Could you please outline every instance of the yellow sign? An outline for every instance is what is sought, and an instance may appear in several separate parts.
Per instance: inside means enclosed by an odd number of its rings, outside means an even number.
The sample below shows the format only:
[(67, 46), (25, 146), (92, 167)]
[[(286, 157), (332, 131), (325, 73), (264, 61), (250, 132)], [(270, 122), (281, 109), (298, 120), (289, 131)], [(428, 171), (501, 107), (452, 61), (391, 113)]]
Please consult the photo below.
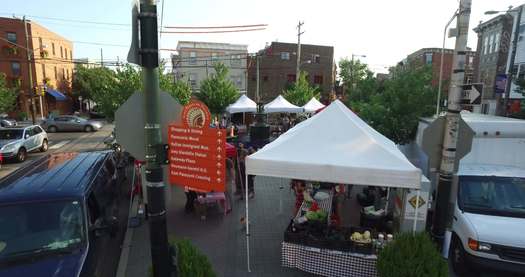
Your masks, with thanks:
[[(410, 204), (414, 209), (416, 208), (417, 196), (413, 196), (413, 197), (408, 200), (408, 201)], [(422, 197), (419, 197), (419, 201), (418, 204), (419, 204), (418, 208), (422, 207), (426, 203)]]

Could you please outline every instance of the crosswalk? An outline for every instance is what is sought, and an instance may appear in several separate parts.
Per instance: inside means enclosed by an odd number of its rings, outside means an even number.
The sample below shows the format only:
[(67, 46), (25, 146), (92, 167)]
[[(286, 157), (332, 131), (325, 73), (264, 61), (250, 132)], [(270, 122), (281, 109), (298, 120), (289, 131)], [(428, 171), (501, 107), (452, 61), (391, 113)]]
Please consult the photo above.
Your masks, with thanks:
[(52, 145), (49, 148), (49, 149), (54, 150), (58, 149), (62, 147), (72, 141), (68, 140), (65, 140), (60, 142), (59, 142), (55, 144), (49, 143)]

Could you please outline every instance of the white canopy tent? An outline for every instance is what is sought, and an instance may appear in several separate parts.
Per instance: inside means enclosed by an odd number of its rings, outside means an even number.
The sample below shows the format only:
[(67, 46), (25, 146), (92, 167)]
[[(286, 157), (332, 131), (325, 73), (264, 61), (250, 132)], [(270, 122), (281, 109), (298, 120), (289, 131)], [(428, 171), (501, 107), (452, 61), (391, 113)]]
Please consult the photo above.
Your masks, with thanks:
[(298, 113), (303, 112), (303, 108), (292, 104), (285, 99), (282, 95), (280, 95), (277, 97), (269, 103), (264, 106), (264, 112), (267, 113)]
[[(421, 171), (409, 162), (399, 150), (394, 143), (370, 127), (341, 102), (336, 100), (321, 112), (307, 120), (302, 122), (257, 152), (247, 157), (246, 162), (246, 180), (249, 175), (257, 175), (335, 183), (406, 188), (419, 190), (421, 186)], [(248, 197), (246, 188), (246, 225), (248, 266), (250, 272), (249, 243), (249, 220)]]
[(320, 109), (325, 107), (325, 105), (320, 102), (314, 97), (311, 100), (303, 106), (304, 111), (310, 113), (314, 112)]
[(252, 112), (256, 112), (257, 108), (257, 106), (255, 102), (245, 95), (241, 95), (237, 100), (237, 101), (230, 105), (226, 108), (226, 111), (231, 114), (236, 113)]

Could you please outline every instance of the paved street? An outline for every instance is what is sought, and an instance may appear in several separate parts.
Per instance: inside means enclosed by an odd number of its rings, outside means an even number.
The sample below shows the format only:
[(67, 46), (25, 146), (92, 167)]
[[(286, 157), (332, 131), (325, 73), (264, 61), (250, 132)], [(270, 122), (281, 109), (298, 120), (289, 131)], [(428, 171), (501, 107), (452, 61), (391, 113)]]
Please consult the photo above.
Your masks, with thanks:
[(74, 152), (78, 151), (78, 152), (102, 149), (106, 148), (103, 142), (104, 138), (110, 135), (113, 128), (113, 124), (106, 124), (101, 130), (92, 133), (76, 132), (70, 132), (48, 133), (49, 143), (49, 149), (47, 152), (43, 153), (37, 151), (28, 154), (27, 160), (23, 163), (17, 163), (13, 161), (5, 161), (0, 168), (0, 178), (2, 178), (22, 166), (23, 166), (40, 157), (50, 153), (68, 152), (69, 151)]

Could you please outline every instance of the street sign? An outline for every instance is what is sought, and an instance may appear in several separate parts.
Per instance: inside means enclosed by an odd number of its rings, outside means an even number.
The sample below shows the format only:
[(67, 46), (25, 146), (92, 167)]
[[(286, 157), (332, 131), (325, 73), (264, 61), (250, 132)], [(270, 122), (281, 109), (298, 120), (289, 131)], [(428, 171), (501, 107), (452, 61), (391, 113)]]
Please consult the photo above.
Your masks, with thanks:
[(481, 103), (481, 96), (483, 89), (483, 85), (484, 84), (481, 83), (477, 84), (467, 84), (463, 85), (463, 92), (461, 102), (462, 105), (480, 105)]
[[(139, 160), (145, 160), (145, 132), (144, 128), (145, 124), (144, 113), (144, 93), (140, 92), (135, 92), (126, 102), (119, 107), (115, 114), (115, 132), (116, 138), (120, 145), (134, 157)], [(168, 125), (172, 123), (176, 123), (180, 122), (180, 116), (181, 106), (172, 96), (165, 92), (160, 92), (159, 98), (160, 108), (160, 126), (162, 134), (162, 143), (168, 143)]]
[[(429, 167), (431, 171), (435, 171), (439, 170), (442, 156), (443, 138), (445, 127), (445, 117), (441, 116), (433, 121), (423, 132), (422, 144), (422, 148), (428, 157)], [(475, 133), (460, 116), (459, 121), (459, 126), (456, 150), (456, 159), (454, 163), (454, 169), (457, 170), (459, 165), (459, 161), (467, 154), (470, 152), (473, 138)]]
[(170, 183), (184, 187), (194, 191), (205, 192), (218, 191), (222, 192), (225, 191), (226, 168), (226, 129), (210, 128), (211, 116), (207, 106), (199, 101), (193, 100), (182, 109), (181, 123), (169, 124), (169, 158), (170, 162), (169, 169), (169, 177)]

